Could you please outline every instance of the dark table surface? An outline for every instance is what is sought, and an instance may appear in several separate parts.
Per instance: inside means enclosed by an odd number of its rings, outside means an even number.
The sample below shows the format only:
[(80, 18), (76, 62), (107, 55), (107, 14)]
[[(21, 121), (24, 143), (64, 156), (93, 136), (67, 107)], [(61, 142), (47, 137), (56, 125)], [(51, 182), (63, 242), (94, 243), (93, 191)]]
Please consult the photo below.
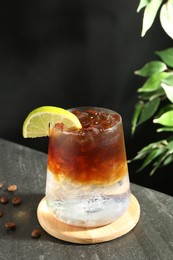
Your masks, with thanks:
[[(119, 260), (123, 259), (136, 260), (148, 259), (173, 260), (173, 198), (169, 196), (150, 189), (139, 186), (131, 183), (131, 190), (138, 200), (141, 207), (141, 214), (140, 219), (137, 225), (132, 231), (125, 235), (109, 242), (91, 245), (85, 245), (73, 244), (61, 241), (52, 237), (43, 230), (39, 225), (36, 214), (38, 204), (44, 195), (46, 179), (47, 155), (45, 154), (5, 140), (0, 139), (0, 183), (3, 183), (3, 187), (0, 190), (0, 196), (7, 196), (10, 201), (6, 204), (0, 204), (0, 211), (4, 212), (0, 220), (0, 260), (11, 259), (24, 259), (41, 260), (68, 259), (75, 260), (79, 259), (98, 260), (111, 260), (115, 259)], [(7, 221), (14, 221), (16, 224), (16, 229), (13, 231), (7, 231), (4, 226)], [(38, 238), (31, 238), (31, 231), (37, 228), (41, 228), (41, 236)], [(14, 206), (11, 201), (14, 196), (19, 196), (23, 199), (21, 205)], [(7, 187), (12, 184), (16, 184), (18, 188), (15, 192), (8, 192)]]

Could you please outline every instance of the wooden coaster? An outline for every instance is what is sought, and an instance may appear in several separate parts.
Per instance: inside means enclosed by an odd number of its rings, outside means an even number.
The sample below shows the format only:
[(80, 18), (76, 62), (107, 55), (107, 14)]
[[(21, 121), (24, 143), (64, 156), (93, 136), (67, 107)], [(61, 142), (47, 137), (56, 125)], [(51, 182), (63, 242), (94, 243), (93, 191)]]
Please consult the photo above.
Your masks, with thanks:
[(140, 206), (135, 196), (131, 194), (131, 201), (128, 210), (119, 218), (115, 221), (107, 225), (99, 227), (91, 227), (89, 228), (72, 226), (64, 223), (55, 218), (49, 210), (46, 202), (45, 197), (41, 200), (38, 206), (37, 212), (38, 220), (43, 229), (48, 233), (54, 237), (65, 241), (74, 243), (83, 244), (91, 244), (104, 242), (112, 240), (121, 236), (127, 233), (134, 228), (138, 221), (140, 216)]

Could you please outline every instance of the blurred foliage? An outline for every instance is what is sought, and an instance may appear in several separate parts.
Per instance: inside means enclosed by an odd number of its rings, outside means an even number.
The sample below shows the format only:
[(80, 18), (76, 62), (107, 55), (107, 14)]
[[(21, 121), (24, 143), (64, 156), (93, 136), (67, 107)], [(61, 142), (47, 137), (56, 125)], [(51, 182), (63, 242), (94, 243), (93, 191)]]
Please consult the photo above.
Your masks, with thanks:
[[(158, 60), (151, 61), (135, 72), (135, 74), (145, 78), (145, 82), (138, 90), (138, 100), (134, 110), (134, 113), (132, 119), (132, 135), (134, 135), (137, 127), (148, 120), (152, 120), (152, 124), (157, 124), (157, 133), (162, 132), (167, 132), (168, 136), (166, 139), (151, 143), (139, 151), (138, 154), (129, 162), (136, 160), (145, 160), (139, 170), (143, 169), (147, 166), (152, 164), (152, 169), (150, 173), (152, 175), (159, 167), (168, 165), (173, 162), (173, 132), (173, 108), (173, 47), (163, 50), (154, 52), (158, 56)], [(163, 1), (165, 0), (141, 0), (137, 9), (137, 12), (144, 8), (141, 37), (142, 35), (142, 38), (151, 27), (157, 14), (159, 13), (160, 22), (163, 29), (167, 35), (173, 39), (173, 0)]]

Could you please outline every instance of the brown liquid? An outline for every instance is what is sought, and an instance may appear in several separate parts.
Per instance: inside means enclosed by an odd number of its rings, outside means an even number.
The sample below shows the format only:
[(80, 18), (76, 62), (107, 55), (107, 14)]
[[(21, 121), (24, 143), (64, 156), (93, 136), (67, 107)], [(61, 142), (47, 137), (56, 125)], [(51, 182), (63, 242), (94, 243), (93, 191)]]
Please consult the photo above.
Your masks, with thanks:
[(126, 154), (125, 151), (123, 131), (121, 123), (117, 124), (115, 129), (107, 130), (121, 120), (117, 114), (110, 115), (100, 112), (95, 115), (93, 109), (91, 112), (83, 113), (83, 117), (81, 112), (75, 111), (74, 112), (78, 117), (83, 127), (81, 130), (72, 129), (65, 132), (63, 132), (63, 125), (58, 125), (50, 130), (48, 160), (48, 167), (51, 172), (55, 174), (58, 179), (62, 175), (72, 181), (84, 184), (98, 184), (113, 183), (121, 179), (127, 172)]

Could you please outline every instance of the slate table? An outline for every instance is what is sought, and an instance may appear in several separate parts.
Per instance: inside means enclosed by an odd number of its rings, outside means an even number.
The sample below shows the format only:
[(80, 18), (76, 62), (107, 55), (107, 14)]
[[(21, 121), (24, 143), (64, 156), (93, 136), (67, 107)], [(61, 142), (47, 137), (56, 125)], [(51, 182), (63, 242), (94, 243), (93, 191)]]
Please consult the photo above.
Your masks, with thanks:
[[(44, 195), (46, 179), (46, 175), (47, 155), (45, 154), (5, 140), (0, 139), (0, 183), (3, 183), (3, 187), (0, 190), (0, 196), (8, 196), (9, 202), (5, 205), (0, 203), (0, 211), (4, 212), (0, 220), (0, 260), (7, 260), (11, 259), (16, 260), (30, 259), (35, 260), (46, 260), (65, 259), (76, 260), (80, 259), (93, 260), (139, 260), (148, 259), (173, 260), (173, 198), (169, 196), (150, 189), (139, 186), (131, 183), (131, 190), (138, 200), (141, 207), (141, 214), (140, 219), (137, 225), (132, 231), (125, 235), (109, 242), (91, 245), (85, 245), (73, 244), (61, 241), (52, 237), (43, 230), (39, 225), (36, 214), (37, 206)], [(16, 222), (16, 229), (13, 231), (7, 231), (3, 225), (10, 220)], [(11, 201), (14, 196), (19, 196), (23, 199), (21, 205), (16, 206), (12, 205)], [(38, 238), (31, 238), (31, 231), (37, 228), (41, 228), (41, 236)], [(7, 187), (12, 184), (16, 184), (18, 188), (15, 192), (8, 192)]]

